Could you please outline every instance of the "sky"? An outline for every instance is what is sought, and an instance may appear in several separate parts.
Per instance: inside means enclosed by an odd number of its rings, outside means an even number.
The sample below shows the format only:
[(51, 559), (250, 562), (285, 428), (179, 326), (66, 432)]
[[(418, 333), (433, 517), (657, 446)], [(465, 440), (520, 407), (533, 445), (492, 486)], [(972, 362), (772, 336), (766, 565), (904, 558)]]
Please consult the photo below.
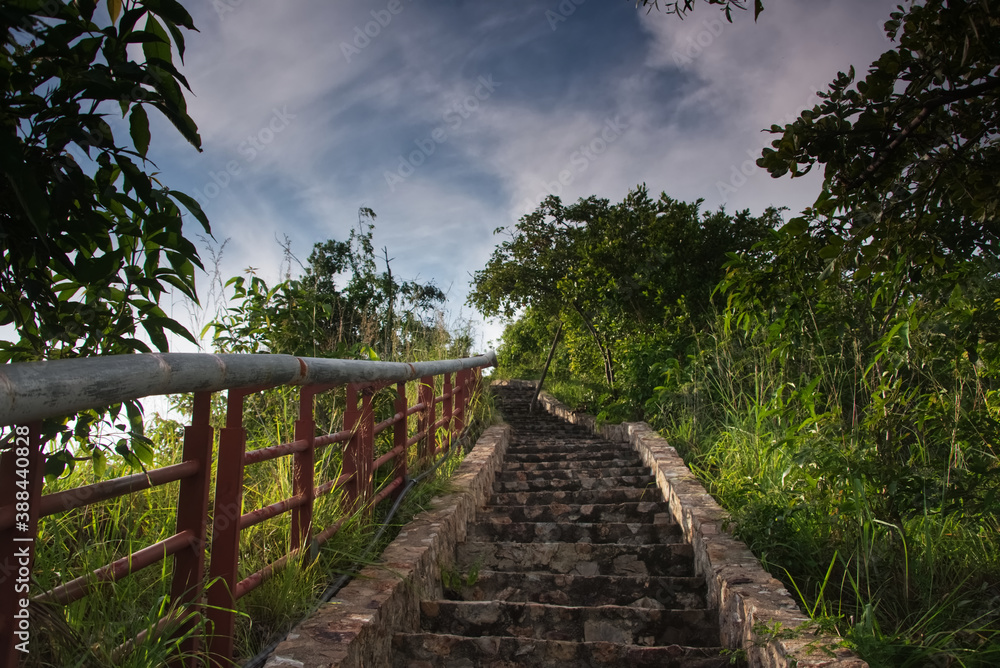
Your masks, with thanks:
[[(281, 242), (287, 236), (296, 257), (304, 263), (315, 242), (347, 238), (363, 206), (376, 211), (374, 247), (387, 248), (395, 277), (434, 283), (448, 294), (445, 319), (477, 321), (479, 352), (498, 342), (503, 323), (485, 322), (465, 302), (472, 273), (484, 266), (498, 240), (493, 229), (512, 225), (551, 192), (569, 203), (592, 194), (618, 202), (638, 183), (682, 201), (704, 200), (703, 210), (749, 210), (756, 215), (772, 204), (797, 212), (816, 199), (819, 175), (773, 180), (753, 162), (773, 138), (762, 129), (789, 122), (819, 100), (815, 94), (852, 65), (860, 72), (892, 45), (881, 31), (895, 0), (768, 0), (756, 24), (749, 12), (737, 12), (731, 25), (717, 9), (702, 3), (685, 19), (639, 8), (630, 0), (506, 0), (499, 2), (452, 0), (289, 0), (207, 0), (185, 3), (200, 31), (189, 35), (182, 73), (189, 79), (188, 110), (200, 128), (204, 151), (199, 154), (162, 118), (151, 118), (153, 137), (149, 155), (163, 184), (198, 198), (211, 222), (214, 240), (197, 241), (207, 266), (225, 279), (251, 268), (271, 285), (285, 275)], [(206, 317), (179, 301), (172, 306), (174, 317), (198, 332)], [(199, 290), (208, 312), (218, 306), (207, 275), (199, 277)], [(201, 226), (190, 220), (184, 230), (197, 238)]]

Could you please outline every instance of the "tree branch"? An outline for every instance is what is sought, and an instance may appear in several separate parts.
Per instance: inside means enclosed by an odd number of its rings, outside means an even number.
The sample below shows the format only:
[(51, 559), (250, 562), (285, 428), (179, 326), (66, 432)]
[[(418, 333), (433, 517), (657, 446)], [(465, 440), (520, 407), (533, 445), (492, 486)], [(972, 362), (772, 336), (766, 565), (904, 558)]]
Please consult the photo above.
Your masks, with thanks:
[(946, 92), (925, 102), (919, 113), (911, 121), (890, 143), (875, 160), (859, 177), (847, 185), (848, 190), (853, 190), (866, 182), (889, 158), (892, 153), (911, 135), (921, 126), (936, 108), (958, 101), (973, 98), (1000, 87), (1000, 78), (988, 78), (982, 83)]

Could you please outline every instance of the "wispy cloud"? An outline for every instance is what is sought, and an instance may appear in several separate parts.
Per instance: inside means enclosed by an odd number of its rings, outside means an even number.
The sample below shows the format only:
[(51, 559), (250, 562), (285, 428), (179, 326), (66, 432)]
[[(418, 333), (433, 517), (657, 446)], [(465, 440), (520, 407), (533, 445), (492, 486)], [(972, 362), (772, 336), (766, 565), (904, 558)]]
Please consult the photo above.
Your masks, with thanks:
[[(753, 157), (771, 140), (762, 128), (794, 118), (841, 69), (865, 66), (887, 47), (879, 26), (895, 3), (884, 0), (771, 0), (757, 23), (740, 14), (732, 25), (707, 5), (684, 21), (622, 3), (572, 0), (429, 4), (402, 0), (339, 3), (311, 0), (289, 3), (216, 0), (193, 7), (201, 33), (190, 36), (185, 71), (194, 90), (188, 104), (205, 140), (203, 155), (174, 143), (153, 144), (166, 184), (201, 194), (218, 238), (231, 237), (224, 268), (234, 273), (249, 265), (276, 279), (282, 253), (272, 238), (287, 234), (304, 258), (314, 242), (348, 236), (360, 205), (377, 211), (376, 244), (388, 246), (400, 272), (451, 287), (454, 305), (463, 302), (469, 274), (483, 265), (493, 245), (492, 228), (514, 222), (551, 191), (570, 201), (593, 194), (617, 200), (640, 181), (678, 198), (759, 211), (771, 203), (801, 207), (814, 197), (817, 181), (772, 180), (753, 165)], [(171, 135), (165, 125), (154, 135)]]

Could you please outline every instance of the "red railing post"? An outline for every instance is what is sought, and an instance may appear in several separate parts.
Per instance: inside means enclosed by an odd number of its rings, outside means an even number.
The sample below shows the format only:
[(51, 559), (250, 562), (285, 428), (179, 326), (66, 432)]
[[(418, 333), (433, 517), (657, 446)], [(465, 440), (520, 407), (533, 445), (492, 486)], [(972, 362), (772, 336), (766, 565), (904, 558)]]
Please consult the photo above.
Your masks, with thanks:
[[(183, 461), (197, 461), (199, 466), (197, 474), (180, 480), (176, 526), (176, 533), (190, 532), (195, 538), (191, 548), (177, 553), (174, 558), (174, 572), (171, 587), (171, 601), (176, 605), (195, 603), (201, 599), (205, 570), (205, 556), (207, 541), (207, 518), (210, 487), (213, 440), (214, 431), (210, 423), (211, 402), (212, 392), (196, 392), (193, 401), (192, 424), (184, 429)], [(182, 649), (185, 654), (193, 656), (198, 648), (198, 637), (193, 637), (184, 642)], [(195, 666), (194, 659), (188, 659), (177, 665)]]
[(245, 389), (230, 389), (228, 395), (226, 426), (221, 430), (217, 472), (210, 570), (211, 583), (207, 596), (209, 607), (207, 614), (211, 627), (208, 631), (210, 635), (209, 652), (213, 665), (229, 666), (233, 657), (235, 618), (235, 591), (238, 580), (238, 564), (240, 529), (239, 524), (242, 513), (243, 473), (243, 461), (246, 445), (246, 432), (242, 425), (244, 400), (249, 391)]
[(11, 506), (14, 510), (14, 525), (0, 532), (0, 665), (16, 668), (20, 660), (30, 652), (32, 627), (38, 627), (32, 623), (30, 604), (31, 595), (30, 588), (35, 555), (35, 543), (43, 478), (43, 454), (41, 450), (41, 422), (11, 427), (13, 446), (0, 456), (0, 507)]
[[(347, 405), (345, 411), (345, 429), (351, 431), (351, 436), (344, 451), (343, 460), (343, 473), (351, 475), (351, 479), (343, 486), (348, 512), (364, 509), (372, 495), (372, 482), (374, 417), (371, 407), (371, 389), (354, 383), (347, 385)], [(361, 394), (361, 406), (358, 405), (358, 394)]]
[(418, 431), (424, 432), (425, 436), (418, 450), (418, 459), (422, 464), (431, 460), (436, 452), (436, 436), (434, 426), (436, 420), (435, 387), (435, 380), (433, 376), (426, 376), (419, 379), (419, 402), (424, 404), (424, 409), (418, 420)]
[(454, 399), (453, 392), (452, 377), (452, 373), (443, 373), (443, 385), (442, 396), (444, 397), (442, 405), (442, 417), (446, 442), (443, 447), (444, 450), (450, 450), (452, 438), (452, 423)]
[(454, 428), (453, 433), (457, 436), (461, 434), (465, 425), (466, 406), (468, 398), (468, 370), (463, 369), (456, 373), (454, 412)]
[[(405, 479), (407, 475), (407, 456), (406, 443), (409, 434), (407, 413), (408, 407), (405, 382), (397, 383), (394, 407), (395, 415), (401, 416), (401, 420), (393, 425), (393, 449), (399, 450), (394, 463), (392, 479)], [(393, 493), (393, 499), (397, 498), (403, 491), (402, 485)]]
[(299, 419), (295, 422), (294, 440), (299, 441), (306, 440), (309, 445), (305, 450), (295, 453), (293, 459), (293, 494), (297, 496), (304, 495), (308, 502), (292, 510), (291, 539), (291, 548), (295, 550), (306, 544), (311, 539), (314, 487), (315, 453), (313, 442), (315, 438), (314, 396), (321, 388), (313, 386), (301, 387), (299, 405)]

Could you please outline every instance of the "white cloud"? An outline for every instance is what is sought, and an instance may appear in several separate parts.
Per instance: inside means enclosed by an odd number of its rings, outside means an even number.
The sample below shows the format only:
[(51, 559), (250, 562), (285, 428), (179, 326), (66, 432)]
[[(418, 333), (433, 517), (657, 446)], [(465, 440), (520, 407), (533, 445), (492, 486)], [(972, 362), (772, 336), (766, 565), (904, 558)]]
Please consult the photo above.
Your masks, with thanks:
[[(195, 19), (203, 33), (189, 36), (186, 73), (195, 92), (188, 104), (206, 142), (203, 156), (168, 146), (166, 171), (199, 192), (214, 183), (220, 192), (205, 203), (218, 238), (233, 237), (223, 265), (230, 274), (255, 265), (269, 281), (277, 278), (282, 253), (273, 238), (288, 233), (303, 261), (315, 241), (346, 238), (362, 205), (376, 210), (376, 246), (387, 245), (398, 275), (452, 287), (452, 311), (464, 302), (469, 274), (484, 265), (496, 241), (490, 233), (532, 209), (548, 190), (558, 189), (566, 202), (592, 193), (618, 201), (638, 182), (682, 200), (706, 199), (706, 207), (749, 208), (756, 214), (772, 203), (799, 209), (814, 199), (818, 180), (773, 180), (751, 163), (771, 138), (760, 129), (793, 119), (838, 72), (853, 64), (861, 71), (888, 46), (878, 27), (895, 3), (884, 0), (769, 0), (758, 24), (743, 14), (730, 26), (715, 9), (703, 5), (687, 20), (639, 11), (616, 23), (587, 25), (599, 13), (596, 4), (551, 33), (536, 3), (441, 8), (403, 0), (402, 11), (376, 30), (370, 23), (387, 2), (336, 4), (306, 0), (294, 3), (241, 2), (221, 17), (204, 4)], [(392, 190), (384, 178), (439, 127), (448, 135)], [(492, 76), (501, 84), (455, 125), (447, 114), (475, 94), (480, 76)], [(235, 162), (240, 171), (222, 188), (217, 179)], [(277, 111), (289, 120), (277, 133), (272, 128)], [(252, 137), (271, 139), (251, 156)], [(584, 35), (579, 43), (565, 42), (577, 29)]]

